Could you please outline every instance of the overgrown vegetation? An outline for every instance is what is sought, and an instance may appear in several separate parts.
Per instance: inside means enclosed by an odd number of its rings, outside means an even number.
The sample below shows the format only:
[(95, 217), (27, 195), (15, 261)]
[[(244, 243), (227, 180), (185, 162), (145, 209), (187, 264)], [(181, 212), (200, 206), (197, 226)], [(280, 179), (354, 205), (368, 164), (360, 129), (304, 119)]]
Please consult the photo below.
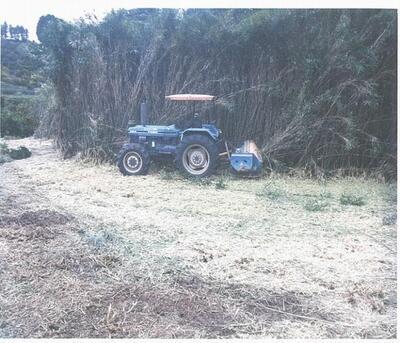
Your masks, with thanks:
[(31, 96), (1, 96), (1, 105), (2, 109), (1, 120), (1, 132), (2, 136), (6, 136), (25, 137), (33, 135), (35, 129), (38, 125), (38, 118), (32, 110), (33, 102), (34, 102)]
[(205, 10), (136, 9), (110, 12), (101, 23), (89, 18), (73, 25), (49, 15), (40, 19), (37, 32), (40, 40), (53, 57), (52, 79), (56, 94), (56, 110), (49, 113), (46, 122), (51, 124), (51, 130), (65, 156), (95, 148), (107, 153), (115, 142), (121, 142), (129, 119), (137, 119), (139, 103), (146, 98), (151, 104), (151, 122), (156, 123), (172, 123), (182, 110), (178, 105), (166, 102), (163, 96), (175, 93), (209, 93), (217, 95), (218, 123), (228, 139), (234, 142), (253, 137), (265, 153), (272, 168), (304, 167), (317, 175), (327, 171), (342, 170), (383, 172), (387, 178), (396, 175), (396, 64), (397, 18), (395, 10), (253, 10), (249, 9)]

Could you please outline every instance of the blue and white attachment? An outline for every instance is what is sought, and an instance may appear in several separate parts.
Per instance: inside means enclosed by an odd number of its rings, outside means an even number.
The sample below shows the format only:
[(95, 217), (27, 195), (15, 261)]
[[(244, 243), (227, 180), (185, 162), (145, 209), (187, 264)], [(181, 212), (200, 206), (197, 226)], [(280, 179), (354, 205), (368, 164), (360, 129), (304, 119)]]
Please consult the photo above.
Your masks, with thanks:
[(256, 174), (260, 172), (262, 168), (263, 159), (260, 151), (253, 140), (246, 140), (242, 146), (236, 149), (234, 153), (232, 153), (230, 157), (230, 161), (232, 168), (235, 172), (240, 173)]

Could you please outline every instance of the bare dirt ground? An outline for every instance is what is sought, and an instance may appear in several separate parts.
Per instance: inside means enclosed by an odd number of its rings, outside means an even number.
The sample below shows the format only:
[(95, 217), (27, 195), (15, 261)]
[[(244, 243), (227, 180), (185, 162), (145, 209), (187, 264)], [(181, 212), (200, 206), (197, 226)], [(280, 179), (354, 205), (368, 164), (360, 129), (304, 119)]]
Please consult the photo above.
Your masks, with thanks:
[[(396, 338), (396, 225), (393, 219), (396, 211), (396, 186), (366, 179), (347, 178), (322, 182), (292, 177), (276, 177), (249, 181), (220, 176), (200, 183), (184, 179), (174, 173), (154, 170), (147, 176), (124, 178), (114, 166), (90, 164), (75, 160), (61, 160), (49, 142), (29, 139), (6, 142), (11, 146), (25, 145), (32, 150), (32, 158), (0, 164), (0, 337), (273, 337), (296, 338), (342, 337), (353, 338)], [(348, 202), (349, 194), (357, 200)]]

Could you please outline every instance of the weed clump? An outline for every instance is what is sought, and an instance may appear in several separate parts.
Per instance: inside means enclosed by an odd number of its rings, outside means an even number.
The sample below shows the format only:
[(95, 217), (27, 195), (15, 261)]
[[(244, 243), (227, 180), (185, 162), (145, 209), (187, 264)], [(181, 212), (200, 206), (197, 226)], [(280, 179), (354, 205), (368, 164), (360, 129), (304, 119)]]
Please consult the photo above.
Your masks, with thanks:
[(328, 191), (324, 191), (326, 190), (322, 191), (321, 191), (319, 195), (320, 198), (323, 199), (332, 199), (333, 197), (332, 193)]
[(396, 212), (392, 212), (385, 215), (382, 220), (382, 224), (385, 225), (395, 225), (397, 221), (397, 214)]
[(227, 184), (223, 178), (219, 178), (216, 182), (215, 184), (215, 188), (218, 190), (226, 189), (227, 188)]
[(272, 185), (266, 185), (262, 190), (255, 194), (258, 196), (267, 198), (270, 200), (277, 200), (281, 198), (285, 195), (285, 192), (276, 186)]
[(163, 169), (159, 172), (160, 179), (161, 178), (163, 180), (172, 180), (174, 178), (173, 173), (173, 172)]
[(193, 184), (204, 187), (205, 186), (210, 186), (212, 183), (210, 179), (208, 178), (202, 178), (190, 176), (187, 176), (186, 179)]
[(79, 231), (80, 235), (84, 238), (84, 240), (90, 247), (95, 249), (96, 250), (103, 249), (112, 245), (116, 243), (120, 240), (118, 236), (113, 232), (107, 229), (104, 228), (96, 232), (87, 231), (82, 229)]
[(340, 203), (343, 205), (362, 206), (366, 204), (366, 199), (365, 201), (364, 197), (352, 194), (343, 193), (340, 198)]
[(314, 199), (307, 201), (304, 205), (304, 209), (308, 211), (315, 212), (321, 211), (327, 208), (328, 207), (328, 203), (326, 201), (318, 199)]

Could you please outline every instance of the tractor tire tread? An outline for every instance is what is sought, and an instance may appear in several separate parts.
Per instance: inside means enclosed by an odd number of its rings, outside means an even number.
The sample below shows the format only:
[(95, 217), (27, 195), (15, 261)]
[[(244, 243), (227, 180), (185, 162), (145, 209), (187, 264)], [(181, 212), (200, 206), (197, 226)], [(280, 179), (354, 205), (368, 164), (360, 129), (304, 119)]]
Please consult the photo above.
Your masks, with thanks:
[[(199, 178), (207, 177), (213, 174), (218, 165), (219, 159), (219, 153), (217, 144), (213, 140), (208, 137), (204, 135), (193, 134), (191, 135), (184, 136), (177, 148), (176, 155), (176, 163), (178, 170), (184, 174)], [(186, 148), (189, 144), (197, 144), (201, 145), (207, 149), (209, 153), (210, 157), (209, 166), (207, 170), (203, 174), (199, 175), (194, 175), (187, 171), (183, 164), (182, 160), (183, 154)]]
[[(147, 150), (142, 145), (135, 143), (127, 143), (122, 147), (118, 154), (117, 161), (117, 165), (121, 173), (126, 176), (137, 175), (143, 175), (147, 174), (150, 164), (150, 156)], [(136, 173), (131, 173), (126, 170), (123, 163), (123, 159), (125, 155), (125, 154), (130, 151), (134, 151), (141, 155), (143, 165), (141, 169)]]

